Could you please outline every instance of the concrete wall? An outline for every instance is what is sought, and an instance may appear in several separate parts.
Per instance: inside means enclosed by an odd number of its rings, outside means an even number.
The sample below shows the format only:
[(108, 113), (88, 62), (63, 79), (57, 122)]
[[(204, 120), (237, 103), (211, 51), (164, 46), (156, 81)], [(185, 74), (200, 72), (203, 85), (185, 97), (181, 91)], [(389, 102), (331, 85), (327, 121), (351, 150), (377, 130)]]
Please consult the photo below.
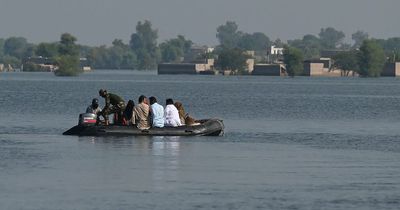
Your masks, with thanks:
[(197, 74), (196, 68), (196, 64), (186, 63), (184, 64), (158, 64), (158, 74)]
[(271, 76), (284, 76), (285, 74), (285, 70), (282, 64), (257, 64), (255, 65), (254, 66), (254, 70), (252, 71), (252, 75), (256, 75)]
[(247, 59), (246, 61), (247, 69), (249, 73), (252, 73), (254, 69), (255, 60), (253, 59)]
[(392, 77), (400, 76), (400, 62), (395, 62), (397, 63), (387, 63), (384, 67), (383, 72), (382, 70), (381, 76), (385, 76)]
[(204, 61), (202, 62), (204, 63), (179, 63), (175, 64), (171, 63), (167, 63), (159, 64), (158, 67), (158, 74), (189, 74), (206, 73), (204, 72), (210, 73), (213, 69), (214, 63), (214, 59), (208, 59)]
[(324, 64), (322, 63), (311, 63), (308, 62), (304, 63), (304, 76), (323, 76), (324, 72)]

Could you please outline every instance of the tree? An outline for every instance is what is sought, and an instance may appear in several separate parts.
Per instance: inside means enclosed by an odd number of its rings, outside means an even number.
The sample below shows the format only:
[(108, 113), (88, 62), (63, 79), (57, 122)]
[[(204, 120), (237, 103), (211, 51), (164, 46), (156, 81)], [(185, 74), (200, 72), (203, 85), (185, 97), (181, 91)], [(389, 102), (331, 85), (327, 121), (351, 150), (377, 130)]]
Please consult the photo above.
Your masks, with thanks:
[(55, 72), (56, 77), (57, 76), (76, 76), (80, 73), (82, 72), (82, 71), (79, 66), (80, 62), (79, 57), (79, 49), (77, 45), (75, 44), (76, 38), (70, 34), (66, 33), (65, 33), (61, 35), (61, 37), (58, 50), (59, 52), (59, 56), (55, 59), (59, 69)]
[(285, 45), (281, 39), (277, 38), (276, 40), (272, 42), (272, 46), (273, 45), (278, 48), (283, 48)]
[(364, 40), (364, 41), (360, 48), (359, 59), (359, 73), (361, 76), (368, 77), (379, 77), (382, 71), (386, 60), (383, 48), (375, 41), (373, 40)]
[(2, 63), (6, 65), (10, 65), (14, 67), (22, 65), (21, 64), (21, 60), (13, 56), (7, 55), (2, 55), (4, 56), (0, 57), (0, 63)]
[(238, 71), (239, 73), (243, 73), (246, 67), (246, 63), (248, 56), (245, 55), (243, 50), (242, 50), (238, 48), (231, 49), (227, 48), (223, 48), (218, 54), (218, 58), (215, 65), (219, 69), (223, 70), (227, 70)]
[(58, 43), (41, 43), (37, 46), (35, 54), (39, 56), (50, 58), (56, 57), (58, 54)]
[(246, 33), (242, 35), (239, 39), (238, 43), (238, 47), (244, 50), (264, 51), (268, 48), (266, 47), (271, 45), (271, 42), (269, 38), (264, 33), (258, 32), (254, 32), (256, 33), (250, 34)]
[(222, 48), (226, 48), (230, 49), (234, 48), (238, 46), (238, 42), (241, 36), (241, 32), (238, 32), (238, 26), (235, 22), (231, 21), (227, 21), (224, 25), (220, 25), (217, 29), (217, 32), (216, 37), (217, 37)]
[(293, 47), (287, 46), (285, 46), (284, 49), (284, 62), (286, 65), (286, 69), (289, 75), (291, 76), (295, 76), (302, 75), (304, 71), (304, 66), (303, 62), (304, 58), (302, 53), (301, 50), (298, 49)]
[(322, 44), (326, 49), (336, 49), (342, 42), (345, 37), (345, 36), (344, 32), (340, 31), (338, 31), (335, 29), (331, 27), (327, 27), (329, 28), (322, 28), (319, 34)]
[(58, 50), (60, 55), (73, 55), (78, 56), (79, 54), (79, 49), (77, 45), (75, 43), (77, 40), (74, 36), (68, 33), (65, 33), (61, 35), (61, 38)]
[(354, 50), (352, 51), (348, 51), (342, 52), (334, 56), (334, 62), (333, 67), (342, 71), (342, 75), (347, 76), (349, 75), (350, 71), (357, 71), (357, 73), (359, 69), (358, 58), (358, 52)]
[(21, 37), (11, 37), (7, 39), (6, 39), (4, 43), (4, 53), (7, 55), (13, 56), (19, 59), (23, 59), (25, 54), (26, 54), (26, 50), (28, 46), (27, 40), (25, 38)]
[(400, 37), (394, 37), (387, 39), (384, 43), (384, 47), (383, 45), (384, 50), (388, 53), (393, 53), (393, 51), (399, 51), (400, 49)]
[(167, 40), (167, 41), (160, 44), (160, 48), (163, 62), (179, 62), (181, 57), (182, 57), (187, 53), (189, 52), (193, 43), (192, 41), (188, 40), (186, 40), (184, 36), (180, 35), (178, 35), (178, 37), (173, 39)]
[(352, 39), (354, 42), (353, 48), (356, 48), (357, 49), (362, 45), (363, 41), (368, 39), (369, 37), (368, 33), (360, 30), (358, 30), (358, 31), (352, 34)]
[(150, 21), (146, 20), (143, 24), (140, 20), (137, 24), (136, 29), (136, 33), (131, 35), (130, 46), (133, 51), (134, 51), (138, 58), (138, 68), (145, 70), (151, 69), (155, 69), (160, 57), (160, 51), (157, 46), (158, 31), (153, 29), (152, 30), (152, 25)]
[(95, 47), (89, 52), (88, 56), (88, 60), (91, 66), (96, 69), (108, 69), (111, 67), (108, 67), (108, 61), (107, 57), (108, 55), (107, 48), (105, 45), (101, 45), (103, 46)]
[(103, 46), (92, 48), (88, 53), (88, 58), (89, 62), (94, 68), (99, 69), (135, 69), (137, 64), (137, 57), (135, 53), (130, 49), (129, 45), (125, 44), (121, 39), (115, 39), (112, 43), (113, 46), (109, 47)]
[(62, 55), (56, 58), (56, 62), (59, 68), (59, 69), (55, 71), (55, 75), (58, 76), (77, 76), (81, 71), (79, 67), (79, 57), (77, 60), (77, 57), (72, 55)]
[(301, 50), (305, 58), (308, 59), (316, 58), (320, 57), (320, 52), (322, 48), (321, 41), (319, 38), (313, 35), (306, 35), (302, 38), (304, 39), (289, 40), (288, 43), (291, 47), (293, 47), (297, 48)]

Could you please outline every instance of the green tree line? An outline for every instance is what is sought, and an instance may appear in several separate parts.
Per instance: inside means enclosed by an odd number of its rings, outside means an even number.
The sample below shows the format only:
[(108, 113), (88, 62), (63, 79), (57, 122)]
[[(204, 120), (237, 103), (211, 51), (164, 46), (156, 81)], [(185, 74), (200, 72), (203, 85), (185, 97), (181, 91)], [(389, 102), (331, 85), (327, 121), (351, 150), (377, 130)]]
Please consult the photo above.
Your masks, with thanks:
[[(307, 34), (300, 39), (289, 40), (284, 44), (280, 39), (272, 40), (265, 34), (261, 32), (248, 33), (240, 30), (238, 24), (232, 21), (228, 21), (216, 28), (216, 37), (219, 43), (212, 54), (204, 54), (202, 58), (217, 58), (216, 67), (222, 69), (242, 69), (245, 63), (246, 51), (254, 51), (260, 62), (265, 62), (268, 47), (274, 45), (278, 47), (285, 46), (299, 50), (290, 50), (304, 59), (319, 58), (322, 51), (327, 50), (342, 50), (348, 53), (361, 52), (365, 48), (361, 47), (366, 39), (374, 42), (372, 49), (381, 48), (385, 58), (391, 61), (400, 61), (400, 36), (387, 39), (371, 39), (365, 31), (357, 31), (351, 35), (354, 44), (345, 43), (345, 34), (341, 31), (331, 27), (321, 28), (319, 35)], [(135, 30), (130, 37), (129, 43), (125, 43), (120, 39), (115, 39), (110, 46), (88, 46), (76, 44), (76, 37), (73, 41), (73, 57), (83, 57), (87, 58), (92, 68), (99, 69), (131, 69), (144, 70), (155, 69), (158, 63), (163, 62), (178, 63), (190, 52), (193, 42), (180, 34), (175, 38), (158, 43), (158, 30), (153, 27), (150, 21), (145, 20), (137, 22)], [(20, 67), (25, 58), (37, 56), (48, 57), (61, 62), (60, 57), (64, 57), (71, 52), (62, 52), (63, 44), (62, 38), (57, 42), (33, 44), (28, 42), (25, 37), (12, 37), (0, 40), (0, 63), (9, 64), (15, 68)], [(357, 53), (357, 56), (350, 56), (350, 58), (357, 58), (357, 63), (345, 56), (341, 55), (349, 63), (355, 63), (360, 64), (361, 56)], [(337, 56), (337, 67), (342, 66), (344, 61)], [(367, 68), (359, 64), (358, 68)]]

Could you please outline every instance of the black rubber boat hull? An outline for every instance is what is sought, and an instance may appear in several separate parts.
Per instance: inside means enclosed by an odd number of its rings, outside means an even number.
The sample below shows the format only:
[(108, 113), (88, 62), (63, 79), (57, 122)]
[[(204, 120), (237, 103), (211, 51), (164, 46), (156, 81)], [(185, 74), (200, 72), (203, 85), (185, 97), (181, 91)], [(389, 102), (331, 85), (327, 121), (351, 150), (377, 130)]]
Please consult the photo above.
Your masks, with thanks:
[(90, 125), (79, 125), (75, 126), (68, 130), (63, 133), (63, 135), (88, 136), (218, 136), (223, 135), (224, 125), (222, 120), (214, 119), (205, 120), (199, 125), (189, 126), (171, 127), (157, 128), (153, 128), (146, 130), (140, 130), (132, 126), (117, 126), (113, 125), (109, 126), (105, 126), (99, 125), (100, 126)]

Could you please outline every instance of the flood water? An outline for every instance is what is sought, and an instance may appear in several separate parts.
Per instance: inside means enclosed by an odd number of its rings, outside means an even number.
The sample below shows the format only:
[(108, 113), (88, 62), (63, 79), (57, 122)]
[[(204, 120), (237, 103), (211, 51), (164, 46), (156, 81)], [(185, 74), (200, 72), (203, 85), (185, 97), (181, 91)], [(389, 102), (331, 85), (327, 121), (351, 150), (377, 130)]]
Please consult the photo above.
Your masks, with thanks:
[[(72, 78), (56, 77), (50, 73), (0, 73), (0, 209), (24, 209), (43, 210), (66, 209), (161, 209), (361, 209), (400, 209), (400, 80), (393, 78), (320, 78), (240, 77), (172, 75), (158, 76), (153, 72), (111, 71), (98, 71)], [(79, 113), (84, 111), (101, 87), (137, 102), (138, 95), (156, 96), (163, 105), (166, 98), (170, 97), (183, 102), (186, 111), (196, 118), (223, 118), (226, 127), (224, 137), (127, 137), (111, 138), (62, 136), (62, 132), (77, 124)]]

